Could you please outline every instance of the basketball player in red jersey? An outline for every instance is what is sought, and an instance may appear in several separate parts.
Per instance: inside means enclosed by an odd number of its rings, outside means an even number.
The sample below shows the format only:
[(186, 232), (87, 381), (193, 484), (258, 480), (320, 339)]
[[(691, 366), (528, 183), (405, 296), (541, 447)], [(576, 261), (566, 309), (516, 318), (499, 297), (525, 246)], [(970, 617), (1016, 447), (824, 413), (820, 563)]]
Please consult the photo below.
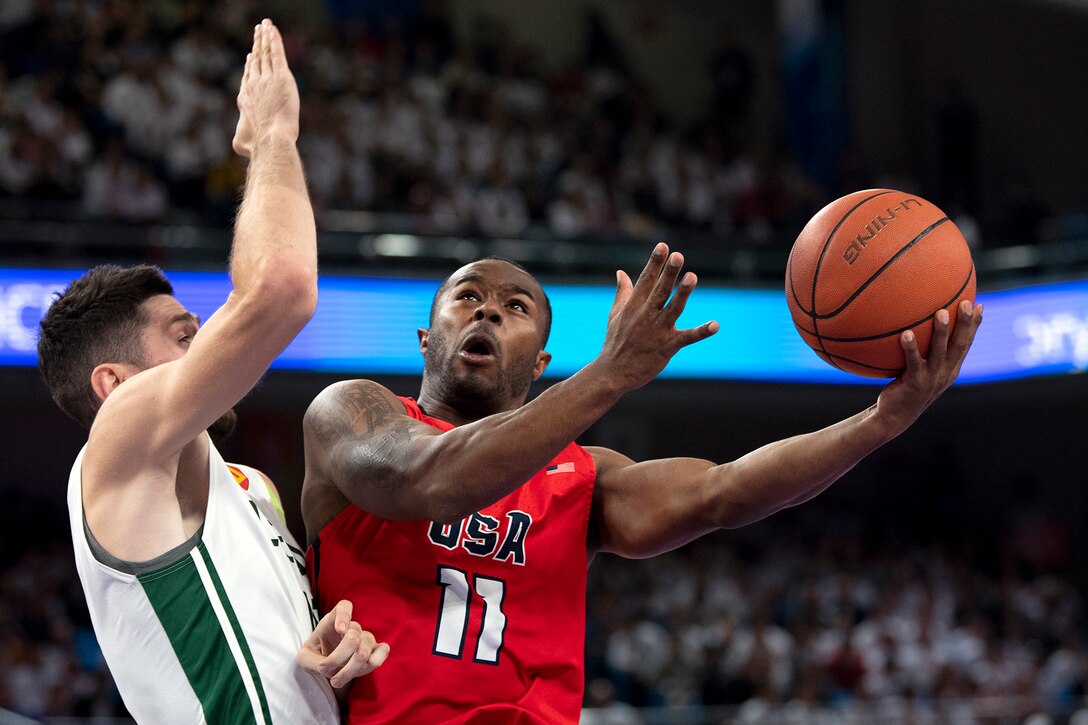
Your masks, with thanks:
[(392, 646), (393, 657), (348, 693), (351, 723), (572, 723), (578, 720), (582, 698), (586, 567), (594, 551), (638, 558), (671, 550), (715, 529), (738, 527), (814, 497), (875, 449), (904, 431), (955, 379), (981, 321), (981, 306), (962, 305), (953, 331), (946, 311), (937, 312), (930, 358), (922, 359), (912, 333), (901, 336), (908, 367), (867, 410), (822, 430), (776, 442), (723, 465), (688, 457), (638, 462), (612, 450), (580, 447), (571, 442), (623, 396), (653, 379), (679, 349), (716, 333), (717, 322), (682, 331), (674, 326), (698, 280), (691, 272), (681, 275), (683, 257), (659, 243), (635, 285), (621, 271), (601, 355), (576, 374), (525, 403), (530, 383), (543, 373), (551, 357), (544, 349), (550, 325), (550, 304), (536, 280), (516, 264), (491, 258), (462, 267), (442, 284), (432, 306), (430, 328), (418, 331), (425, 364), (419, 401), (398, 397), (376, 383), (359, 379), (334, 384), (320, 394), (305, 415), (306, 474), (302, 505), (310, 542), (310, 571), (321, 609), (340, 599), (354, 600), (357, 618)]

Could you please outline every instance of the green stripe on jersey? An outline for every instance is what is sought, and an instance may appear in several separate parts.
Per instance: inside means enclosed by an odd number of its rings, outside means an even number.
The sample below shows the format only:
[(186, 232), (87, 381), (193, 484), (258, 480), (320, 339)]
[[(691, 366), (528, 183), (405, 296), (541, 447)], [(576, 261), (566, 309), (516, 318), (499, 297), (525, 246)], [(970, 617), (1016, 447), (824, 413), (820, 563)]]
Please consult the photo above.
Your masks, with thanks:
[(242, 630), (236, 614), (216, 569), (206, 548), (202, 541), (199, 545), (199, 550), (231, 626), (235, 634), (247, 666), (252, 678), (264, 717), (264, 722), (268, 725), (272, 725), (272, 720), (266, 696), (252, 652)]
[[(246, 693), (254, 684), (259, 695), (265, 723), (271, 723), (266, 700), (246, 643), (227, 598), (202, 541), (198, 546), (199, 553), (194, 552), (165, 568), (137, 576), (168, 638), (182, 668), (200, 703), (207, 722), (237, 725), (256, 725), (259, 721), (252, 699)], [(227, 614), (232, 634), (236, 637), (245, 656), (245, 674), (231, 647), (225, 627), (211, 601), (212, 595)], [(213, 586), (207, 586), (199, 568), (205, 568), (212, 573)], [(195, 558), (199, 554), (203, 565), (198, 568)], [(255, 681), (247, 684), (251, 672)]]

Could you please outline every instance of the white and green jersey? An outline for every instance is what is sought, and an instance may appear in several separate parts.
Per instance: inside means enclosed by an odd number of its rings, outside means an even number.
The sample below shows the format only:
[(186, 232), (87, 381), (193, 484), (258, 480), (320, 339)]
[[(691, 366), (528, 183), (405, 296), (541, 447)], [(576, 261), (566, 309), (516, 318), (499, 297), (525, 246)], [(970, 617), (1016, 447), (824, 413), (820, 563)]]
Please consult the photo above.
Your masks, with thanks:
[(209, 495), (204, 525), (189, 541), (151, 561), (135, 563), (114, 559), (95, 541), (84, 521), (80, 474), (85, 448), (75, 461), (69, 481), (68, 502), (76, 563), (98, 640), (128, 710), (139, 723), (295, 725), (339, 722), (338, 707), (326, 680), (303, 671), (296, 663), (297, 652), (316, 624), (316, 614), (306, 574), (304, 554), (277, 513), (278, 504), (261, 475), (252, 469), (227, 464), (211, 445)]

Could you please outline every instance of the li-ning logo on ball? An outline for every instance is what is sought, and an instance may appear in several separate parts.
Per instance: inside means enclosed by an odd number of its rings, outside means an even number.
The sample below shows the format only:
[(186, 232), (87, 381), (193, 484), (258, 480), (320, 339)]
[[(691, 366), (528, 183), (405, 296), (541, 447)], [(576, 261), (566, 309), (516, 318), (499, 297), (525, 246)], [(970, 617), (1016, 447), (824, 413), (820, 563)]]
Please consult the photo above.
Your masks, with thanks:
[(865, 230), (867, 235), (857, 235), (844, 251), (843, 258), (851, 265), (856, 261), (865, 247), (875, 238), (878, 233), (897, 217), (902, 212), (908, 211), (913, 206), (921, 206), (921, 202), (911, 197), (894, 206), (886, 209), (887, 215), (877, 214), (875, 218), (866, 225)]

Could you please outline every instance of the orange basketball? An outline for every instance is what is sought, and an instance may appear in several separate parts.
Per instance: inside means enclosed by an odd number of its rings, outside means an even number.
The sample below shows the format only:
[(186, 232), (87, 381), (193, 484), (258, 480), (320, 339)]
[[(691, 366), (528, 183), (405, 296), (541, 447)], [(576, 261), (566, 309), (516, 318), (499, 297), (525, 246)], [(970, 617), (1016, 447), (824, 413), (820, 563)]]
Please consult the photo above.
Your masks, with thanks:
[(954, 324), (958, 301), (974, 301), (976, 286), (975, 270), (968, 245), (954, 223), (937, 207), (919, 196), (893, 190), (876, 189), (855, 192), (839, 198), (819, 211), (802, 230), (791, 251), (786, 273), (786, 297), (794, 323), (805, 342), (824, 360), (842, 370), (866, 377), (896, 377), (905, 367), (905, 358), (899, 340), (902, 331), (913, 330), (923, 357), (928, 354), (934, 316), (939, 309), (948, 309)]

